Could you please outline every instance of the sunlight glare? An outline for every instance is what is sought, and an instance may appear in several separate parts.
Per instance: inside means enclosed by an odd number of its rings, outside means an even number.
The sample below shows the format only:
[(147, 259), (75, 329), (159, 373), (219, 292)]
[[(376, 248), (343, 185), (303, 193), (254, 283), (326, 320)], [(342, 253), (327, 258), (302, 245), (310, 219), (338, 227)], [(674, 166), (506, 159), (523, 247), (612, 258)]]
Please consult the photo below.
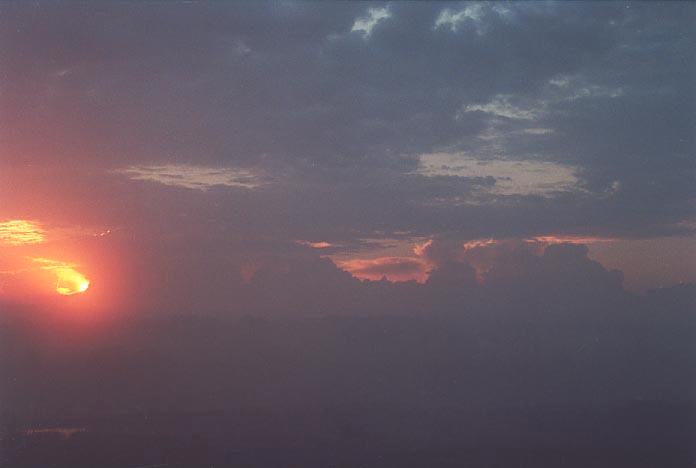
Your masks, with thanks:
[(85, 292), (89, 288), (90, 282), (85, 276), (71, 268), (60, 268), (55, 270), (55, 273), (57, 277), (56, 292), (62, 295), (71, 295)]
[(45, 258), (33, 258), (34, 262), (41, 264), (41, 269), (52, 271), (56, 277), (56, 284), (55, 289), (58, 294), (67, 296), (86, 292), (90, 285), (90, 281), (81, 273), (74, 269), (74, 265), (68, 264)]

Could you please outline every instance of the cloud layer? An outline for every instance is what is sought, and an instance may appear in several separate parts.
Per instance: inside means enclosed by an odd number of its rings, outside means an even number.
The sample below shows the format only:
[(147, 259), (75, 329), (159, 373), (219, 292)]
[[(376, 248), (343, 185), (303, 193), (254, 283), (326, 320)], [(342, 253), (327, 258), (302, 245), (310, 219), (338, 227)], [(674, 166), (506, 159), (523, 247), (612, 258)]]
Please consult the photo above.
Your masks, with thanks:
[[(14, 4), (4, 9), (0, 56), (7, 69), (2, 97), (5, 164), (64, 164), (76, 166), (72, 178), (84, 177), (86, 166), (120, 170), (137, 178), (158, 181), (178, 179), (182, 187), (255, 185), (249, 174), (262, 171), (274, 194), (286, 201), (295, 220), (318, 231), (307, 237), (337, 237), (331, 226), (354, 229), (366, 235), (378, 229), (424, 232), (478, 228), (472, 237), (579, 231), (636, 237), (691, 232), (683, 222), (694, 220), (693, 100), (683, 98), (692, 94), (694, 75), (690, 24), (695, 12), (692, 5), (476, 3), (458, 6), (430, 3), (325, 5), (260, 3), (232, 8), (226, 5), (131, 5), (117, 10), (107, 5), (84, 5), (71, 9), (49, 4), (36, 9)], [(416, 175), (424, 154), (466, 154), (460, 169), (441, 178)], [(521, 181), (491, 171), (492, 180), (481, 180), (474, 169), (479, 162), (492, 168), (519, 167)], [(542, 190), (523, 179), (524, 167), (549, 182)], [(551, 190), (562, 184), (552, 200), (541, 200), (534, 195)], [(263, 195), (246, 209), (268, 210)], [(195, 40), (180, 37), (181, 28), (194, 32)], [(153, 169), (186, 168), (186, 175)], [(523, 214), (510, 223), (509, 210)], [(277, 227), (298, 232), (298, 225)]]

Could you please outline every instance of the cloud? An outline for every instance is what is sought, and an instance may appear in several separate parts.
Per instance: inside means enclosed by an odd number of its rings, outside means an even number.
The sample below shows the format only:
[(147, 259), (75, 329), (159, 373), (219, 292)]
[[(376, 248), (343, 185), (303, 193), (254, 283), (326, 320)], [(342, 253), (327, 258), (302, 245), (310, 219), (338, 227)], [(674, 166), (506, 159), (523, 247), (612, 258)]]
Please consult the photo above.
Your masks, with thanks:
[(436, 29), (442, 27), (449, 28), (452, 32), (456, 32), (462, 24), (468, 21), (472, 23), (479, 34), (483, 33), (480, 25), (483, 15), (483, 4), (476, 2), (471, 2), (462, 9), (458, 11), (454, 11), (448, 8), (442, 10), (435, 21), (434, 28)]
[(419, 259), (407, 257), (381, 257), (377, 258), (364, 259), (356, 258), (338, 262), (338, 267), (350, 273), (355, 277), (360, 279), (375, 280), (379, 280), (385, 278), (391, 281), (414, 281), (423, 282), (427, 278), (428, 264)]
[(523, 132), (521, 133), (532, 135), (546, 135), (551, 133), (555, 130), (548, 128), (526, 128), (520, 131)]
[(482, 112), (486, 114), (490, 114), (497, 117), (501, 117), (510, 119), (531, 120), (537, 119), (541, 111), (533, 108), (525, 108), (516, 106), (510, 103), (510, 96), (498, 95), (491, 102), (484, 104), (471, 104), (463, 107), (462, 112)]
[(200, 166), (172, 164), (164, 165), (140, 166), (131, 166), (117, 171), (125, 175), (132, 180), (138, 180), (155, 182), (165, 185), (204, 191), (214, 187), (229, 187), (256, 188), (261, 184), (250, 170), (243, 169), (217, 168)]
[(351, 29), (351, 32), (360, 32), (366, 39), (371, 35), (372, 31), (380, 21), (386, 20), (392, 16), (387, 7), (382, 8), (368, 8), (367, 16), (356, 19)]
[(625, 92), (623, 88), (619, 86), (613, 86), (601, 85), (588, 82), (587, 78), (581, 75), (570, 76), (562, 75), (550, 79), (548, 83), (558, 88), (553, 99), (560, 101), (574, 101), (579, 99), (600, 98), (617, 98), (622, 96)]
[[(464, 105), (456, 117), (461, 119), (465, 113), (480, 112), (492, 117), (525, 121), (536, 121), (553, 110), (556, 106), (581, 100), (600, 99), (614, 99), (623, 96), (625, 92), (623, 88), (619, 86), (615, 87), (592, 83), (586, 76), (578, 75), (551, 78), (548, 83), (552, 86), (542, 96), (532, 99), (520, 99), (508, 94), (497, 94), (488, 102), (484, 104), (470, 104)], [(524, 133), (540, 134), (532, 129)]]
[(303, 240), (297, 241), (298, 245), (303, 245), (311, 247), (315, 249), (324, 249), (329, 248), (334, 246), (334, 245), (328, 242), (322, 241), (315, 242)]
[(493, 160), (480, 160), (463, 153), (432, 153), (420, 155), (420, 166), (418, 173), (428, 176), (491, 177), (495, 178), (495, 184), (487, 190), (491, 192), (502, 195), (553, 195), (554, 193), (580, 190), (579, 180), (576, 174), (577, 169), (569, 166), (552, 162), (538, 161), (497, 159)]
[(479, 282), (491, 291), (504, 291), (508, 300), (518, 300), (525, 304), (532, 304), (548, 300), (566, 302), (586, 294), (593, 294), (598, 298), (606, 295), (610, 297), (622, 294), (623, 273), (616, 270), (609, 271), (597, 262), (589, 259), (587, 246), (582, 244), (545, 244), (515, 241), (493, 243), (489, 246), (467, 249), (461, 257), (462, 261), (475, 267)]
[(532, 242), (538, 242), (545, 245), (560, 244), (581, 244), (588, 245), (603, 242), (611, 242), (615, 239), (607, 238), (586, 236), (568, 235), (545, 235), (543, 236), (536, 236), (529, 240)]
[(0, 243), (5, 243), (11, 245), (16, 245), (35, 244), (44, 242), (45, 238), (45, 231), (38, 222), (26, 220), (7, 220), (0, 223)]

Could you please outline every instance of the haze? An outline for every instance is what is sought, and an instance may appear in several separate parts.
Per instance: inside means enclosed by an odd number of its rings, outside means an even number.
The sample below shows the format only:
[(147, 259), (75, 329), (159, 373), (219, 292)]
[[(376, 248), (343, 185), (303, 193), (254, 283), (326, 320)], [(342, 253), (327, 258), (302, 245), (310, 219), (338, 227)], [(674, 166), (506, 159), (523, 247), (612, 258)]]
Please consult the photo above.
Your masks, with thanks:
[(0, 3), (0, 467), (258, 466), (350, 467), (687, 467), (695, 462), (696, 333), (695, 4), (684, 2), (38, 2)]

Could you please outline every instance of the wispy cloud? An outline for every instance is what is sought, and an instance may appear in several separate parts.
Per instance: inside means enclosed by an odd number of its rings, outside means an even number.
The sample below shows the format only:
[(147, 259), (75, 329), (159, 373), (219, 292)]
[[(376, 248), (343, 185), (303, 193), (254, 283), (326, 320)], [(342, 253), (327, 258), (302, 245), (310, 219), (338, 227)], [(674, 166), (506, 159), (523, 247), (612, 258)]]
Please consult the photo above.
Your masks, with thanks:
[(198, 190), (206, 190), (218, 186), (253, 188), (260, 186), (258, 178), (249, 169), (223, 168), (178, 164), (167, 164), (163, 165), (147, 165), (131, 166), (117, 171), (134, 180), (150, 181), (166, 185)]
[(550, 134), (554, 132), (554, 130), (549, 128), (525, 128), (520, 131), (520, 133), (528, 135), (546, 135)]
[(0, 223), (0, 243), (4, 243), (12, 245), (33, 244), (44, 242), (45, 238), (45, 231), (38, 222), (25, 220), (9, 220)]
[(463, 9), (456, 11), (446, 8), (440, 12), (435, 22), (434, 28), (446, 27), (453, 32), (457, 31), (461, 25), (467, 21), (472, 22), (476, 28), (477, 32), (481, 35), (482, 31), (479, 25), (482, 19), (483, 13), (483, 6), (479, 3), (471, 3), (466, 5)]
[(463, 153), (432, 153), (419, 156), (421, 166), (418, 172), (426, 176), (488, 177), (494, 177), (496, 182), (489, 192), (500, 195), (548, 195), (559, 192), (579, 190), (579, 180), (575, 174), (576, 169), (571, 166), (553, 162), (524, 160), (520, 161), (504, 159), (490, 160), (479, 160)]
[(328, 242), (322, 241), (320, 241), (316, 242), (304, 240), (303, 240), (296, 241), (297, 244), (311, 247), (315, 249), (324, 249), (329, 248), (333, 246), (334, 245)]
[(498, 117), (517, 120), (534, 120), (540, 115), (541, 109), (520, 106), (516, 105), (511, 102), (511, 97), (506, 95), (497, 95), (490, 102), (483, 104), (477, 104), (467, 105), (463, 107), (461, 112), (465, 113), (472, 112), (481, 112)]
[(362, 33), (365, 38), (370, 36), (375, 26), (381, 21), (388, 18), (392, 15), (386, 7), (384, 8), (369, 8), (367, 16), (356, 19), (352, 27), (351, 32), (357, 32)]

